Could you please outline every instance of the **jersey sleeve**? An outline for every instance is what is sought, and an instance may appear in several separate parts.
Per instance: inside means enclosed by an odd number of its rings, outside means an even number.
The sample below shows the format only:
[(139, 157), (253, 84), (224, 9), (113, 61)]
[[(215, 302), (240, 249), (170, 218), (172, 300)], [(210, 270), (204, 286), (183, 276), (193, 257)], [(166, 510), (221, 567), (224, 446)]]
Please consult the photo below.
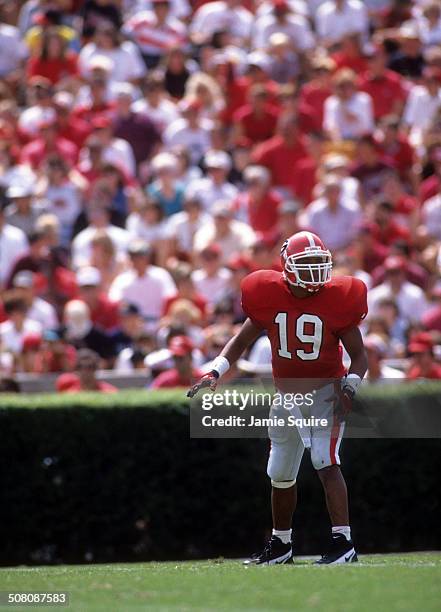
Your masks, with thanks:
[(364, 282), (359, 279), (352, 277), (351, 280), (351, 284), (345, 298), (346, 303), (345, 308), (348, 314), (344, 322), (343, 327), (339, 330), (341, 335), (354, 327), (357, 327), (366, 316), (368, 312), (367, 297), (367, 288)]
[(262, 319), (262, 303), (261, 299), (262, 297), (261, 284), (262, 286), (261, 270), (247, 275), (241, 282), (241, 302), (242, 308), (246, 316), (251, 319), (254, 324), (259, 327), (264, 327)]

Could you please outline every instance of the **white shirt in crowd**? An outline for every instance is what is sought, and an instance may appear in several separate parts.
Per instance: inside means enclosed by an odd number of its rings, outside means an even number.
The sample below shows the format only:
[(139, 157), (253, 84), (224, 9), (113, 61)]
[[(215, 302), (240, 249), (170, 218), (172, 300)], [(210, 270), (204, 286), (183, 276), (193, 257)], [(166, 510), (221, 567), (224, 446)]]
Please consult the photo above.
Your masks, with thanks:
[(27, 317), (32, 320), (35, 321), (41, 325), (43, 329), (47, 330), (56, 329), (59, 325), (58, 318), (55, 309), (51, 304), (39, 297), (35, 297), (30, 307), (27, 312)]
[(326, 244), (329, 249), (340, 249), (346, 247), (354, 238), (357, 232), (357, 226), (360, 220), (361, 215), (358, 202), (351, 200), (347, 200), (341, 199), (335, 211), (330, 210), (327, 199), (323, 197), (316, 200), (309, 205), (302, 219), (302, 225), (320, 236), (326, 236)]
[(18, 125), (21, 131), (24, 132), (27, 136), (38, 137), (41, 123), (46, 122), (52, 122), (55, 118), (55, 112), (53, 108), (39, 105), (33, 105), (23, 110), (20, 114), (18, 120)]
[(170, 274), (165, 269), (151, 265), (147, 267), (143, 276), (139, 277), (135, 270), (129, 270), (118, 275), (113, 282), (109, 291), (109, 298), (114, 301), (124, 301), (136, 305), (147, 322), (152, 324), (155, 328), (160, 317), (162, 316), (165, 300), (176, 294), (176, 289), (175, 284)]
[(385, 282), (372, 289), (368, 293), (368, 304), (370, 314), (375, 316), (380, 302), (385, 299), (394, 299), (400, 311), (400, 315), (411, 323), (418, 323), (428, 307), (424, 292), (421, 288), (414, 284), (407, 281), (403, 283), (398, 293), (393, 293), (389, 282)]
[(225, 30), (231, 35), (236, 38), (247, 39), (250, 35), (254, 18), (251, 12), (241, 6), (237, 6), (233, 8), (229, 7), (226, 2), (220, 1), (215, 1), (203, 5), (196, 11), (191, 22), (189, 30), (191, 35), (197, 35), (202, 33), (206, 37), (211, 37), (216, 31)]
[(275, 33), (283, 33), (289, 38), (295, 49), (299, 52), (304, 52), (314, 46), (314, 38), (309, 25), (306, 19), (298, 15), (289, 15), (285, 21), (281, 24), (271, 13), (258, 18), (253, 27), (252, 47), (256, 49), (263, 49), (267, 48), (270, 36)]
[(199, 229), (206, 227), (211, 220), (211, 216), (204, 212), (201, 212), (195, 221), (190, 220), (188, 213), (185, 211), (174, 214), (168, 218), (168, 225), (167, 232), (169, 237), (175, 239), (178, 245), (178, 249), (184, 252), (192, 252), (194, 248), (194, 239), (195, 235)]
[[(373, 105), (371, 96), (364, 92), (357, 92), (348, 100), (343, 101), (336, 96), (332, 95), (326, 99), (324, 109), (323, 128), (330, 133), (331, 138), (339, 140), (343, 139), (354, 139), (373, 131), (374, 127)], [(348, 118), (345, 114), (349, 114), (354, 117)]]
[(329, 0), (322, 4), (317, 10), (315, 17), (315, 22), (317, 35), (320, 39), (332, 42), (338, 42), (345, 36), (351, 33), (358, 33), (366, 37), (368, 32), (369, 22), (368, 13), (365, 4), (359, 0), (344, 0), (343, 10), (338, 10), (336, 0)]
[(231, 201), (235, 199), (238, 193), (238, 189), (232, 184), (226, 181), (219, 185), (215, 184), (213, 180), (208, 176), (207, 176), (191, 182), (188, 186), (186, 195), (190, 198), (196, 197), (201, 201), (204, 208), (208, 213), (213, 203), (219, 201)]
[(91, 42), (85, 45), (82, 49), (79, 55), (79, 65), (80, 71), (83, 77), (88, 78), (90, 71), (90, 66), (97, 57), (105, 57), (110, 60), (112, 66), (109, 75), (109, 79), (118, 83), (138, 79), (142, 77), (146, 74), (146, 67), (138, 48), (132, 41), (125, 41), (121, 45), (109, 50), (96, 47), (95, 43)]
[[(91, 249), (91, 243), (98, 229), (93, 226), (88, 226), (75, 237), (72, 243), (72, 261), (74, 269), (86, 265), (90, 265)], [(132, 239), (128, 231), (113, 225), (109, 225), (103, 228), (112, 241), (118, 256), (124, 255), (128, 251), (129, 244)]]
[(417, 146), (421, 145), (424, 131), (430, 124), (437, 111), (441, 106), (441, 87), (435, 96), (431, 95), (426, 87), (422, 86), (413, 86), (409, 94), (403, 113), (403, 121), (410, 129), (409, 136), (409, 140), (413, 146)]
[(171, 47), (181, 47), (185, 46), (186, 40), (186, 27), (175, 17), (169, 14), (164, 25), (159, 26), (155, 13), (152, 11), (142, 11), (133, 15), (125, 24), (123, 28), (124, 33), (132, 39), (138, 46), (144, 54), (153, 55), (164, 55)]
[(103, 151), (103, 160), (122, 169), (131, 176), (135, 176), (136, 172), (136, 163), (132, 147), (131, 146), (128, 141), (120, 138), (113, 138), (110, 144), (105, 147)]
[(17, 259), (23, 255), (28, 251), (28, 242), (25, 233), (20, 229), (14, 226), (5, 223), (0, 229), (0, 284), (3, 285), (7, 280)]
[(56, 216), (60, 223), (61, 239), (64, 245), (68, 245), (70, 240), (73, 226), (77, 218), (81, 211), (81, 205), (80, 196), (77, 187), (69, 181), (67, 181), (59, 186), (49, 185), (44, 194), (46, 207), (46, 211)]
[(225, 264), (233, 257), (239, 254), (254, 244), (256, 240), (256, 235), (250, 226), (238, 220), (231, 220), (230, 225), (230, 231), (226, 236), (220, 237), (216, 234), (216, 227), (214, 221), (210, 223), (198, 230), (194, 239), (194, 247), (195, 251), (200, 252), (214, 242), (220, 247), (222, 254), (222, 260)]
[(2, 351), (8, 351), (18, 355), (22, 351), (23, 343), (23, 339), (27, 334), (34, 333), (42, 333), (43, 329), (42, 324), (28, 317), (24, 321), (22, 330), (18, 331), (11, 320), (7, 320), (0, 324), (0, 340), (2, 348)]
[(128, 217), (126, 223), (126, 228), (132, 239), (141, 239), (149, 243), (164, 239), (168, 237), (168, 224), (166, 220), (160, 222), (153, 225), (146, 223), (139, 213), (131, 213)]
[[(187, 18), (191, 16), (191, 8), (188, 0), (171, 0), (170, 5), (170, 14), (179, 19), (183, 19)], [(153, 4), (152, 0), (135, 0), (133, 3), (132, 0), (129, 4), (134, 4), (133, 9), (129, 8), (131, 16), (141, 11), (152, 10), (152, 6)]]
[(228, 288), (231, 277), (231, 271), (225, 268), (220, 268), (216, 274), (212, 276), (208, 276), (206, 272), (202, 269), (195, 270), (192, 274), (192, 279), (198, 293), (200, 293), (211, 307), (223, 298)]
[(167, 127), (163, 135), (164, 142), (168, 148), (178, 145), (182, 145), (189, 151), (191, 159), (191, 163), (197, 165), (200, 161), (202, 157), (211, 147), (211, 130), (213, 127), (213, 123), (210, 119), (202, 118), (199, 123), (199, 126), (194, 129), (189, 127), (187, 119), (179, 118)]
[(19, 67), (23, 59), (25, 59), (28, 53), (27, 47), (21, 38), (19, 30), (14, 26), (4, 23), (0, 23), (0, 78), (7, 76)]
[(174, 122), (179, 116), (177, 108), (175, 104), (166, 98), (162, 99), (157, 107), (151, 106), (146, 99), (143, 98), (136, 101), (132, 104), (132, 108), (133, 112), (147, 115), (149, 118), (155, 125), (161, 133), (165, 130), (167, 126)]
[(422, 217), (423, 223), (427, 229), (429, 235), (438, 239), (441, 240), (441, 195), (438, 194), (425, 201), (422, 207)]

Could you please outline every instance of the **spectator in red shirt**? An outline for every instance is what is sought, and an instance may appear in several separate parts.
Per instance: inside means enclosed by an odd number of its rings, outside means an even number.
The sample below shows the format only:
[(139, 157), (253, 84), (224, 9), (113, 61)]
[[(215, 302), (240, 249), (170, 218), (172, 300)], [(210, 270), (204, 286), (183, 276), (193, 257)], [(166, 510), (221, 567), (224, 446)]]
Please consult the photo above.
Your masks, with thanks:
[(255, 84), (250, 88), (248, 97), (249, 102), (237, 110), (233, 116), (234, 132), (234, 141), (239, 141), (245, 137), (254, 145), (270, 138), (274, 135), (276, 129), (278, 117), (278, 110), (268, 102), (268, 92), (264, 84)]
[(382, 48), (374, 47), (367, 55), (367, 70), (362, 73), (359, 83), (360, 89), (370, 95), (373, 101), (374, 115), (376, 121), (387, 115), (394, 114), (400, 115), (402, 111), (407, 95), (402, 78), (397, 72), (387, 69), (387, 56)]
[(55, 153), (62, 157), (72, 166), (76, 163), (78, 155), (78, 148), (74, 143), (59, 136), (55, 123), (52, 121), (43, 121), (39, 127), (39, 136), (23, 147), (20, 156), (20, 163), (25, 164), (29, 164), (34, 170), (39, 169), (51, 154)]
[(190, 339), (186, 336), (174, 336), (170, 342), (169, 348), (174, 362), (174, 367), (159, 374), (149, 387), (153, 389), (185, 387), (191, 386), (194, 380), (200, 378), (202, 375), (201, 371), (193, 367), (192, 358), (193, 345)]
[(85, 267), (79, 269), (76, 276), (79, 292), (79, 299), (83, 301), (89, 306), (91, 319), (94, 325), (107, 332), (114, 332), (120, 323), (119, 308), (119, 303), (109, 300), (106, 294), (101, 291), (101, 275), (99, 269), (92, 267)]
[(89, 96), (90, 100), (78, 106), (74, 111), (74, 116), (78, 117), (90, 123), (97, 118), (107, 114), (111, 111), (112, 107), (111, 103), (108, 100), (108, 93), (107, 88), (108, 86), (106, 74), (103, 70), (101, 74), (92, 74), (92, 78), (88, 81), (89, 89)]
[(305, 105), (313, 109), (317, 117), (317, 120), (320, 126), (323, 125), (324, 105), (326, 99), (331, 96), (333, 92), (332, 85), (332, 75), (336, 67), (334, 62), (328, 58), (321, 58), (313, 63), (312, 68), (312, 79), (302, 86), (300, 92), (300, 104)]
[(441, 365), (435, 362), (433, 351), (433, 343), (430, 334), (426, 332), (419, 332), (412, 336), (408, 347), (408, 351), (411, 357), (411, 361), (410, 366), (406, 374), (406, 379), (413, 380), (422, 378), (427, 379), (441, 379)]
[(92, 131), (92, 127), (88, 122), (73, 114), (73, 104), (74, 100), (73, 95), (65, 91), (61, 91), (54, 95), (53, 101), (54, 109), (56, 113), (56, 121), (58, 136), (74, 143), (79, 151), (81, 148)]
[(400, 130), (400, 120), (398, 116), (394, 115), (387, 115), (382, 118), (379, 123), (379, 128), (375, 134), (375, 139), (380, 150), (384, 156), (393, 161), (394, 166), (404, 181), (411, 184), (413, 180), (413, 169), (415, 154), (413, 147), (411, 146), (405, 133)]
[(331, 58), (335, 64), (337, 70), (344, 68), (348, 68), (359, 74), (365, 71), (367, 67), (367, 62), (365, 56), (362, 52), (359, 34), (354, 33), (349, 33), (339, 41), (339, 50), (331, 55)]
[(43, 347), (41, 355), (42, 371), (50, 373), (71, 372), (75, 367), (77, 355), (75, 348), (64, 340), (58, 330), (45, 330), (43, 333)]
[(387, 200), (380, 198), (375, 204), (373, 234), (374, 238), (377, 242), (386, 246), (390, 246), (395, 242), (401, 240), (410, 241), (410, 234), (408, 229), (398, 223), (394, 217), (394, 205)]
[(368, 274), (372, 273), (374, 269), (381, 265), (384, 261), (389, 253), (389, 248), (377, 241), (375, 236), (376, 232), (376, 226), (374, 223), (365, 221), (360, 227), (357, 237), (349, 251), (349, 255), (356, 259), (355, 268), (365, 270)]
[(322, 132), (319, 131), (315, 132), (310, 132), (305, 138), (305, 144), (307, 151), (307, 156), (301, 159), (294, 167), (292, 184), (295, 196), (306, 206), (314, 199), (314, 189), (319, 179), (319, 170), (324, 170), (324, 172), (333, 172), (332, 168), (329, 169), (323, 166), (323, 156), (325, 139)]
[(56, 388), (57, 392), (63, 392), (74, 393), (84, 391), (97, 391), (107, 393), (112, 393), (117, 392), (117, 388), (107, 382), (98, 380), (96, 376), (99, 364), (99, 355), (92, 350), (88, 349), (80, 349), (77, 353), (76, 369), (77, 373), (66, 373), (59, 376), (56, 382)]
[(293, 179), (293, 172), (295, 165), (298, 161), (306, 156), (306, 151), (299, 133), (297, 117), (290, 115), (279, 118), (277, 133), (274, 137), (260, 144), (256, 149), (253, 155), (254, 161), (258, 164), (267, 167), (271, 173), (273, 185), (277, 188), (281, 189), (286, 193), (292, 195), (294, 190)]
[(63, 39), (56, 27), (45, 29), (42, 34), (41, 49), (38, 55), (32, 57), (28, 60), (27, 69), (27, 77), (42, 76), (50, 80), (53, 85), (70, 77), (77, 77), (79, 73), (76, 54), (67, 50), (67, 40)]
[(262, 166), (254, 166), (250, 165), (245, 170), (243, 176), (247, 189), (239, 194), (233, 204), (233, 209), (236, 213), (236, 217), (248, 224), (257, 232), (270, 233), (276, 230), (279, 219), (278, 209), (281, 201), (281, 197), (277, 193), (270, 189), (271, 180), (271, 176), (268, 169)]

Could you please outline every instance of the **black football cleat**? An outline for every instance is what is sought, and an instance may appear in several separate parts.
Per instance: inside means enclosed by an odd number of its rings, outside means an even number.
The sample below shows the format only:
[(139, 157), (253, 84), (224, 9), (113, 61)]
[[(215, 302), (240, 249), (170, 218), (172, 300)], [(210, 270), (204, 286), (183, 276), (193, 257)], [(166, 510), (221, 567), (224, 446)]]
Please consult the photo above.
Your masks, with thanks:
[(348, 541), (343, 534), (334, 534), (332, 537), (332, 543), (328, 552), (319, 560), (315, 562), (315, 564), (324, 565), (329, 565), (358, 562), (358, 559), (352, 540)]
[(292, 550), (292, 542), (285, 544), (278, 537), (273, 535), (267, 543), (264, 549), (261, 553), (257, 553), (251, 556), (248, 560), (244, 561), (244, 565), (270, 565), (291, 563), (293, 555)]

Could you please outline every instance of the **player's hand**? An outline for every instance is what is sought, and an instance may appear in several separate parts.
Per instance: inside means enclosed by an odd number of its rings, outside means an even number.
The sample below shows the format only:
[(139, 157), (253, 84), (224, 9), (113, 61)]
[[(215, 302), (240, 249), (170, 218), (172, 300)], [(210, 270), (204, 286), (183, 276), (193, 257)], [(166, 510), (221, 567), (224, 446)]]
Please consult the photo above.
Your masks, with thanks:
[(216, 372), (212, 371), (203, 376), (189, 389), (186, 396), (192, 398), (198, 393), (200, 389), (204, 388), (208, 388), (212, 391), (215, 391), (219, 377)]
[(349, 386), (344, 386), (339, 393), (338, 398), (335, 409), (335, 414), (339, 422), (344, 422), (352, 410), (353, 403), (353, 399), (355, 395), (355, 391)]

